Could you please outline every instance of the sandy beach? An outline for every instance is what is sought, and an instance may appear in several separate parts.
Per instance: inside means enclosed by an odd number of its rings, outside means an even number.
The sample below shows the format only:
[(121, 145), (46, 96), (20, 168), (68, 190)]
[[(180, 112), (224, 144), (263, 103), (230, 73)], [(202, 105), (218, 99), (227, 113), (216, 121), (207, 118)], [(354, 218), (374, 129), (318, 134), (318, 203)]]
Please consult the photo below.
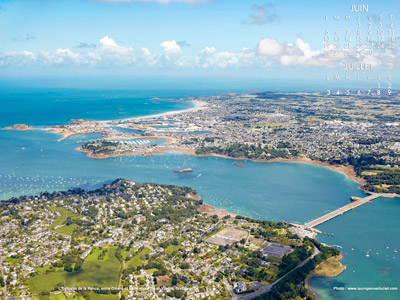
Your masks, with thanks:
[[(75, 119), (71, 121), (74, 123), (93, 122), (103, 124), (103, 125), (113, 123), (126, 122), (133, 121), (144, 120), (152, 118), (156, 118), (173, 115), (186, 112), (191, 112), (207, 108), (208, 103), (204, 101), (198, 100), (189, 101), (194, 104), (194, 107), (185, 110), (173, 111), (145, 116), (135, 117), (124, 119), (113, 120), (97, 121), (86, 121), (82, 119)], [(61, 134), (64, 136), (57, 141), (59, 142), (74, 135), (93, 133), (101, 133), (101, 131), (74, 132), (62, 127), (55, 126), (51, 126), (44, 129), (53, 132), (57, 134)], [(17, 125), (24, 125), (22, 124), (17, 124), (12, 127), (8, 127), (4, 129), (17, 130), (29, 130), (27, 129), (21, 129), (13, 128)], [(137, 154), (142, 154), (141, 152)], [(128, 153), (124, 155), (129, 155)]]
[(197, 110), (206, 109), (208, 104), (208, 103), (204, 101), (199, 100), (195, 100), (193, 101), (189, 101), (194, 104), (194, 107), (185, 110), (171, 111), (163, 113), (150, 115), (146, 116), (134, 117), (135, 118), (124, 119), (124, 121), (133, 120), (143, 120), (151, 118), (156, 118), (165, 116), (169, 116), (181, 113), (199, 111)]
[(107, 120), (98, 122), (103, 123), (116, 122), (114, 123), (125, 122), (143, 120), (154, 118), (164, 117), (165, 116), (169, 116), (181, 113), (199, 111), (197, 110), (206, 109), (208, 104), (208, 103), (204, 101), (198, 100), (194, 100), (192, 101), (187, 101), (194, 104), (194, 107), (185, 110), (171, 111), (166, 112), (162, 113), (144, 116), (135, 117), (123, 119), (113, 120), (114, 121)]
[(234, 218), (238, 215), (231, 213), (228, 212), (224, 209), (218, 209), (215, 207), (207, 204), (203, 204), (199, 207), (198, 211), (201, 213), (205, 213), (210, 216), (218, 215), (218, 218), (222, 218), (228, 215), (232, 218)]
[(47, 130), (54, 133), (63, 135), (63, 137), (57, 140), (59, 142), (64, 140), (72, 136), (76, 135), (94, 133), (101, 133), (100, 131), (86, 132), (74, 132), (64, 128), (56, 127), (49, 127), (44, 130)]

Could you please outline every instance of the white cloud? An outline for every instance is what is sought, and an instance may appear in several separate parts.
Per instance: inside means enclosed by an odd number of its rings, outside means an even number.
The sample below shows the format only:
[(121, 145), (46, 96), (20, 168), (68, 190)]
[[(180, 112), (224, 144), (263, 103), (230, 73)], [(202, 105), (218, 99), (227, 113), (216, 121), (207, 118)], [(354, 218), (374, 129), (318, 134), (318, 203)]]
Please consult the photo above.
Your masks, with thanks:
[(268, 56), (276, 56), (281, 55), (283, 54), (284, 48), (282, 44), (277, 41), (278, 40), (267, 38), (263, 38), (265, 39), (260, 40), (257, 46), (257, 51), (259, 55)]
[(325, 56), (324, 55), (322, 50), (312, 50), (311, 45), (303, 40), (302, 38), (297, 38), (295, 43), (280, 42), (274, 39), (266, 38), (260, 40), (257, 47), (257, 54), (260, 56), (272, 59), (272, 61), (279, 65), (286, 66), (302, 66), (325, 67), (330, 68), (339, 67), (344, 60), (355, 59), (355, 57), (345, 57), (343, 52), (341, 52), (337, 55)]
[(210, 47), (206, 46), (203, 50), (200, 51), (200, 54), (211, 54), (216, 52), (216, 48), (214, 47)]
[(225, 51), (217, 52), (216, 47), (210, 47), (206, 46), (203, 50), (200, 51), (199, 55), (195, 57), (195, 65), (202, 68), (219, 68), (242, 67), (248, 67), (254, 64), (254, 59), (257, 59), (254, 54), (254, 52), (248, 51), (247, 47), (243, 49), (239, 52), (231, 52)]
[(5, 52), (0, 55), (0, 66), (9, 65), (19, 66), (23, 66), (31, 63), (32, 62), (36, 61), (36, 55), (33, 53), (29, 51), (13, 52), (9, 51), (11, 52)]
[(142, 54), (145, 56), (151, 56), (152, 55), (151, 51), (147, 48), (141, 48)]
[(126, 65), (133, 64), (136, 60), (134, 49), (130, 47), (126, 47), (120, 46), (111, 38), (106, 36), (99, 40), (101, 47), (99, 53), (102, 59), (102, 62), (106, 65)]
[(54, 51), (42, 51), (34, 52), (28, 51), (12, 52), (12, 51), (0, 53), (0, 66), (13, 66), (17, 67), (30, 65), (39, 66), (95, 66), (111, 68), (135, 68), (139, 69), (154, 68), (169, 68), (173, 69), (180, 68), (195, 69), (218, 68), (257, 68), (266, 69), (278, 66), (290, 67), (295, 66), (304, 66), (328, 68), (342, 66), (343, 61), (371, 63), (376, 67), (394, 68), (400, 65), (399, 56), (393, 51), (386, 49), (369, 56), (363, 55), (359, 57), (352, 55), (345, 57), (343, 53), (336, 56), (325, 56), (321, 49), (313, 50), (310, 44), (298, 37), (294, 43), (280, 42), (276, 39), (268, 38), (261, 39), (255, 47), (244, 47), (239, 51), (218, 51), (215, 47), (207, 46), (200, 50), (197, 55), (186, 55), (176, 40), (165, 41), (160, 44), (162, 51), (154, 52), (147, 48), (141, 48), (137, 52), (131, 47), (121, 46), (110, 37), (105, 36), (99, 40), (99, 46), (84, 49), (80, 48), (73, 50), (66, 48), (61, 48)]
[(179, 54), (183, 53), (183, 52), (180, 45), (174, 40), (172, 41), (165, 41), (160, 44), (160, 45), (163, 49), (165, 54), (167, 55), (170, 54)]

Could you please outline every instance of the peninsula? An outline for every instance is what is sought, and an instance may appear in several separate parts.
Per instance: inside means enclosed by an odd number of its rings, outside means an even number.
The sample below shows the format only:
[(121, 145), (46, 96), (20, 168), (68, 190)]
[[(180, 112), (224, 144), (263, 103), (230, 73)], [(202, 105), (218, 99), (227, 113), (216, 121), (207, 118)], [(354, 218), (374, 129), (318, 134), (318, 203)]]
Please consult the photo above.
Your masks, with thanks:
[(190, 155), (214, 155), (237, 159), (264, 162), (278, 161), (312, 163), (324, 166), (341, 172), (360, 183), (365, 191), (381, 193), (398, 193), (400, 189), (400, 171), (399, 167), (400, 143), (400, 124), (398, 103), (400, 94), (394, 90), (390, 97), (370, 98), (363, 96), (328, 96), (317, 93), (281, 93), (255, 92), (247, 94), (229, 94), (214, 96), (180, 99), (176, 101), (189, 101), (197, 103), (191, 110), (149, 116), (109, 121), (89, 121), (81, 120), (68, 124), (51, 127), (48, 129), (64, 134), (64, 138), (72, 135), (97, 132), (103, 134), (100, 139), (85, 141), (77, 150), (86, 152), (92, 158), (103, 158), (128, 155), (149, 155), (170, 152), (180, 152)]
[[(0, 284), (8, 297), (17, 297), (41, 299), (106, 299), (155, 299), (184, 299), (271, 299), (308, 296), (305, 281), (308, 275), (321, 263), (339, 255), (339, 251), (306, 237), (300, 237), (289, 230), (290, 224), (258, 220), (226, 213), (214, 215), (212, 207), (204, 205), (196, 191), (188, 187), (147, 183), (139, 184), (121, 178), (96, 190), (88, 191), (77, 188), (72, 190), (52, 193), (44, 192), (36, 196), (23, 196), (0, 202), (0, 258), (2, 274)], [(296, 287), (288, 290), (287, 286)]]

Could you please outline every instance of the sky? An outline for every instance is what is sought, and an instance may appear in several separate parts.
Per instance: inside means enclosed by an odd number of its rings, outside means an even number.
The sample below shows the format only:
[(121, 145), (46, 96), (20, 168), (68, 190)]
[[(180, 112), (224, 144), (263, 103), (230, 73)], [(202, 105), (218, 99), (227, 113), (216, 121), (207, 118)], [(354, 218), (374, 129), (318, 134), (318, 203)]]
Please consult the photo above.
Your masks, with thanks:
[[(344, 71), (345, 62), (371, 64), (374, 69), (367, 73), (376, 76), (393, 76), (393, 82), (398, 81), (400, 62), (398, 48), (389, 48), (386, 42), (384, 49), (374, 48), (372, 54), (356, 54), (355, 43), (358, 15), (365, 40), (368, 22), (372, 22), (372, 35), (375, 39), (380, 21), (383, 25), (385, 43), (389, 35), (390, 23), (394, 24), (394, 37), (398, 36), (400, 13), (400, 0), (371, 1), (363, 3), (368, 5), (368, 12), (350, 12), (352, 4), (348, 1), (307, 0), (303, 1), (166, 0), (0, 0), (0, 80), (63, 79), (71, 82), (83, 79), (110, 78), (112, 82), (140, 79), (168, 78), (172, 80), (184, 79), (250, 81), (276, 80), (282, 82), (326, 82), (326, 76), (332, 78), (339, 73), (343, 78), (348, 72)], [(329, 45), (330, 56), (324, 54), (323, 41), (327, 28), (332, 42), (335, 31), (339, 30), (342, 49), (346, 28), (354, 38), (350, 46), (352, 50), (350, 55), (345, 55), (343, 50), (334, 55), (333, 45)], [(350, 15), (351, 20), (345, 21), (345, 15)], [(333, 16), (338, 16), (339, 20), (335, 21)], [(367, 72), (358, 72), (364, 76)]]

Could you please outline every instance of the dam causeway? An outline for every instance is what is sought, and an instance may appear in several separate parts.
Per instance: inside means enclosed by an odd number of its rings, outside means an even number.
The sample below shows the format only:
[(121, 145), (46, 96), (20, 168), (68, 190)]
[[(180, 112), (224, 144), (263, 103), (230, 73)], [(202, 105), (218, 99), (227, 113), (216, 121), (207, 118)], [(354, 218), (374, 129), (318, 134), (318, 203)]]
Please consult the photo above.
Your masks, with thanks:
[(337, 209), (322, 216), (302, 225), (296, 224), (291, 224), (297, 227), (301, 227), (305, 229), (311, 230), (318, 233), (322, 233), (320, 231), (314, 228), (314, 227), (326, 222), (350, 210), (355, 209), (377, 198), (382, 197), (399, 197), (395, 194), (381, 193), (373, 193), (363, 198), (358, 198), (350, 203), (343, 206)]

